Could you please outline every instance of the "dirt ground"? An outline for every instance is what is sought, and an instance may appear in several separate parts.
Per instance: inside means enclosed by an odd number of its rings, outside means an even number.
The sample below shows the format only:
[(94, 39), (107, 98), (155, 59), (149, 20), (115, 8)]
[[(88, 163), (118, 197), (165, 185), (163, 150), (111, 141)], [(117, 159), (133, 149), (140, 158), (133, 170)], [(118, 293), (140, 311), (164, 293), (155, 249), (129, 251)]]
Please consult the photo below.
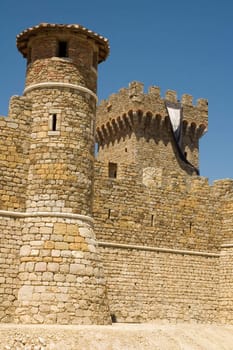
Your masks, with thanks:
[(21, 349), (28, 350), (96, 350), (229, 350), (233, 349), (233, 326), (221, 325), (185, 324), (174, 324), (158, 322), (159, 323), (141, 324), (114, 324), (111, 326), (72, 326), (50, 325), (26, 325), (4, 324), (0, 324), (0, 350), (17, 350)]

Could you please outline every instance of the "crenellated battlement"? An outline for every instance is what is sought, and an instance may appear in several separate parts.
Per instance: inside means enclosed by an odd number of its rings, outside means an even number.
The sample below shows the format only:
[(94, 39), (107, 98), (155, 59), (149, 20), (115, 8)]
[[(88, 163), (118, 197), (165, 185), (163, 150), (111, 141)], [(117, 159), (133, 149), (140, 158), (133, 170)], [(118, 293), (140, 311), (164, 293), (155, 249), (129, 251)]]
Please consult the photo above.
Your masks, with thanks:
[(97, 109), (97, 137), (99, 142), (117, 132), (117, 130), (131, 128), (138, 123), (153, 123), (153, 121), (158, 124), (163, 123), (168, 114), (165, 103), (167, 101), (174, 103), (181, 103), (183, 110), (183, 125), (184, 129), (190, 128), (196, 132), (198, 139), (206, 132), (208, 125), (208, 101), (205, 99), (198, 99), (196, 105), (193, 104), (193, 97), (185, 93), (182, 97), (180, 102), (177, 98), (177, 93), (172, 90), (168, 90), (165, 94), (164, 99), (161, 95), (159, 87), (153, 86), (149, 87), (148, 93), (144, 93), (144, 84), (139, 82), (131, 82), (128, 88), (123, 88), (116, 94), (112, 94), (109, 99), (101, 102)]
[(233, 179), (220, 179), (222, 180), (218, 180), (214, 181), (212, 186), (211, 187), (212, 190), (215, 195), (219, 197), (225, 197), (225, 199), (233, 199)]
[[(128, 88), (123, 88), (116, 94), (111, 95), (108, 100), (102, 101), (97, 109), (97, 118), (96, 139), (100, 147), (98, 157), (99, 161), (104, 159), (113, 162), (134, 162), (138, 163), (140, 170), (149, 166), (168, 168), (171, 172), (174, 168), (191, 175), (198, 172), (199, 164), (199, 139), (206, 132), (208, 124), (208, 101), (200, 98), (194, 106), (192, 96), (184, 94), (179, 102), (175, 91), (168, 90), (162, 98), (159, 87), (153, 86), (149, 87), (148, 92), (144, 94), (144, 85), (139, 82), (131, 82)], [(180, 129), (181, 135), (179, 149), (174, 139), (171, 124), (168, 117), (167, 102), (169, 102), (181, 109), (182, 116)]]

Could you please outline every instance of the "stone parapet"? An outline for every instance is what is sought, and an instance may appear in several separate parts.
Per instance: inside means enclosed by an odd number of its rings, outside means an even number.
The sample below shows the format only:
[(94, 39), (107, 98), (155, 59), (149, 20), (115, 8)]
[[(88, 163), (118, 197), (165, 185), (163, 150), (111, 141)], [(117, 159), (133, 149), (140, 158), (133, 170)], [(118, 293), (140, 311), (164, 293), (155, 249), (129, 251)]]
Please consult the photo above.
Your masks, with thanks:
[(158, 123), (162, 118), (162, 120), (168, 115), (166, 110), (165, 101), (169, 101), (175, 103), (181, 103), (183, 110), (183, 120), (184, 124), (196, 129), (200, 136), (207, 130), (208, 122), (208, 102), (204, 99), (199, 99), (196, 105), (193, 105), (192, 96), (186, 94), (182, 96), (181, 101), (177, 100), (176, 92), (171, 90), (167, 91), (164, 98), (161, 97), (159, 87), (149, 87), (147, 95), (143, 90), (143, 84), (139, 82), (133, 82), (129, 84), (129, 88), (122, 89), (117, 93), (110, 96), (108, 100), (102, 101), (98, 107), (97, 112), (97, 133), (101, 132), (104, 133), (113, 131), (119, 128), (125, 128), (132, 126), (136, 121), (137, 119), (139, 123), (143, 115), (145, 119), (155, 119)]
[(66, 38), (67, 33), (72, 34), (79, 35), (86, 40), (90, 39), (97, 43), (99, 47), (99, 63), (104, 60), (105, 60), (109, 53), (109, 44), (107, 39), (93, 31), (90, 30), (78, 24), (68, 24), (70, 25), (62, 24), (41, 23), (29, 28), (21, 32), (17, 37), (17, 46), (19, 50), (23, 55), (24, 57), (28, 57), (29, 50), (27, 45), (30, 38), (35, 36), (39, 36), (40, 34), (49, 33), (52, 37), (54, 33), (61, 32)]
[[(96, 140), (99, 145), (99, 150), (98, 159), (113, 162), (137, 163), (140, 170), (153, 166), (156, 168), (166, 168), (170, 170), (179, 169), (181, 173), (192, 175), (198, 173), (199, 163), (199, 139), (206, 132), (208, 123), (208, 105), (207, 100), (202, 99), (198, 100), (197, 104), (193, 105), (191, 96), (187, 95), (183, 95), (181, 102), (177, 100), (176, 92), (170, 90), (166, 92), (164, 99), (160, 95), (160, 89), (157, 87), (150, 87), (147, 94), (143, 92), (143, 84), (138, 82), (132, 82), (129, 87), (122, 89), (116, 94), (111, 95), (108, 100), (101, 102), (97, 109)], [(181, 137), (179, 146), (178, 148), (174, 137), (166, 106), (168, 101), (173, 103), (182, 107), (181, 112)]]

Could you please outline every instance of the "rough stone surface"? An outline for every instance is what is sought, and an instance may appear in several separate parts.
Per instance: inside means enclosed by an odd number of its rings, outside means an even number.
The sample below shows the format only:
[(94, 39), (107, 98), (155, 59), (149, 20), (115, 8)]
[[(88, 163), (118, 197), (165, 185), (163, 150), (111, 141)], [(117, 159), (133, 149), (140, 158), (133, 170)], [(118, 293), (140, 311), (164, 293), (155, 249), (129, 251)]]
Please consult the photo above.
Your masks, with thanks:
[[(112, 322), (147, 322), (157, 320), (167, 320), (176, 322), (233, 323), (233, 277), (232, 273), (233, 251), (233, 180), (218, 180), (210, 187), (207, 179), (196, 175), (194, 167), (181, 158), (174, 141), (165, 105), (166, 101), (178, 103), (175, 91), (170, 91), (162, 98), (158, 87), (152, 87), (144, 94), (142, 83), (134, 82), (99, 105), (96, 112), (96, 98), (97, 64), (106, 58), (108, 51), (107, 40), (77, 25), (73, 26), (41, 24), (22, 33), (17, 40), (18, 48), (27, 60), (26, 88), (23, 97), (13, 96), (10, 102), (8, 118), (0, 117), (0, 287), (0, 323), (61, 324), (108, 324)], [(208, 122), (208, 102), (202, 98), (193, 106), (191, 95), (184, 95), (181, 100), (183, 109), (182, 142), (181, 147), (189, 162), (198, 168), (199, 140), (206, 130)], [(40, 349), (46, 347), (37, 335), (26, 346)], [(95, 135), (99, 145), (99, 151), (95, 160), (94, 153)], [(8, 345), (13, 349), (21, 346), (14, 339)]]
[[(93, 226), (92, 214), (94, 165), (94, 128), (96, 105), (97, 64), (106, 58), (108, 51), (107, 40), (79, 26), (53, 26), (42, 24), (23, 33), (17, 37), (17, 45), (27, 60), (26, 89), (23, 97), (13, 97), (10, 102), (8, 118), (0, 117), (1, 134), (0, 141), (0, 172), (1, 176), (0, 193), (0, 275), (1, 279), (0, 294), (0, 322), (34, 323), (89, 324), (107, 324), (111, 322), (106, 291), (106, 286)], [(66, 49), (61, 52), (60, 44), (65, 42)]]

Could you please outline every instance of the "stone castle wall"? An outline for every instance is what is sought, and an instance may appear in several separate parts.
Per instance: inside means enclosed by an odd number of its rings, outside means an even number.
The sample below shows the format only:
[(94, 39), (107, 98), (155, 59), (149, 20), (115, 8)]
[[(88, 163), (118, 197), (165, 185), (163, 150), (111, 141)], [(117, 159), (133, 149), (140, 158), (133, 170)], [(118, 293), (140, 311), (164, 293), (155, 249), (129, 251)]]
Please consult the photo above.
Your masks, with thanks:
[[(217, 181), (213, 186), (209, 186), (207, 179), (199, 177), (181, 176), (175, 173), (173, 177), (164, 171), (156, 173), (150, 169), (151, 178), (140, 176), (135, 166), (119, 165), (117, 178), (108, 178), (108, 163), (96, 162), (95, 194), (94, 207), (95, 230), (101, 251), (107, 282), (110, 307), (110, 311), (118, 321), (145, 321), (149, 319), (193, 320), (213, 322), (218, 320), (225, 322), (231, 319), (227, 311), (231, 304), (232, 297), (229, 293), (232, 278), (229, 272), (231, 259), (230, 248), (222, 248), (222, 244), (230, 240), (229, 218), (223, 210), (225, 206), (232, 208), (232, 181)], [(228, 228), (228, 233), (224, 233), (223, 222)]]
[(0, 172), (1, 176), (0, 199), (0, 206), (1, 210), (17, 210), (21, 211), (25, 209), (28, 161), (29, 135), (29, 129), (31, 114), (31, 104), (30, 100), (24, 97), (13, 96), (10, 102), (9, 111), (9, 117), (0, 117), (1, 134), (0, 143), (1, 150), (0, 159)]
[(157, 249), (135, 248), (101, 244), (101, 256), (104, 262), (104, 269), (107, 280), (107, 286), (110, 309), (113, 320), (120, 322), (146, 322), (156, 320), (164, 320), (185, 322), (187, 321), (208, 322), (212, 323), (218, 321), (218, 264), (219, 260), (217, 255), (210, 256), (190, 254), (173, 250), (165, 252)]
[[(23, 225), (23, 219), (19, 213), (25, 211), (26, 203), (26, 196), (28, 163), (29, 135), (31, 116), (31, 101), (24, 97), (13, 96), (11, 99), (9, 107), (9, 117), (0, 117), (0, 125), (1, 131), (0, 146), (1, 150), (0, 159), (0, 173), (1, 177), (0, 194), (0, 295), (0, 322), (13, 322), (17, 297), (19, 286), (19, 253), (22, 245)], [(15, 210), (19, 215), (15, 215)]]
[[(108, 299), (111, 313), (116, 320), (122, 322), (140, 322), (156, 319), (213, 321), (232, 322), (228, 310), (232, 299), (229, 293), (231, 289), (231, 246), (228, 247), (231, 238), (232, 198), (232, 180), (217, 181), (213, 186), (209, 186), (206, 179), (199, 177), (182, 176), (176, 172), (172, 174), (165, 169), (146, 168), (141, 174), (135, 164), (128, 165), (120, 163), (117, 169), (117, 178), (109, 178), (109, 163), (96, 161), (95, 166), (94, 210), (95, 232), (99, 246), (100, 257), (96, 256), (95, 262), (82, 264), (80, 260), (89, 261), (88, 252), (96, 249), (91, 237), (82, 237), (72, 232), (72, 219), (62, 219), (30, 218), (2, 216), (1, 223), (3, 235), (1, 237), (1, 321), (27, 322), (29, 303), (33, 314), (34, 322), (62, 323), (73, 322), (64, 312), (73, 298), (67, 291), (72, 291), (76, 284), (71, 281), (78, 279), (83, 283), (82, 279), (103, 278), (101, 270), (97, 273), (98, 267), (103, 264), (107, 285)], [(74, 316), (74, 323), (88, 323), (89, 313), (87, 306), (90, 294), (94, 298), (91, 291), (79, 297), (82, 305)], [(52, 285), (53, 294), (47, 292), (47, 284)], [(71, 257), (70, 263), (67, 255), (70, 250)], [(89, 240), (93, 247), (87, 249)], [(61, 303), (61, 295), (66, 295)], [(89, 282), (85, 282), (87, 291)], [(105, 320), (96, 320), (97, 324)], [(63, 227), (68, 224), (68, 231)], [(43, 298), (43, 305), (38, 305)]]
[(18, 275), (19, 271), (19, 254), (22, 243), (23, 221), (22, 219), (7, 215), (3, 215), (0, 211), (0, 279), (0, 322), (13, 322), (14, 318), (15, 311), (17, 298), (19, 287), (19, 279)]
[(107, 324), (112, 321), (127, 322), (141, 322), (159, 319), (165, 319), (174, 321), (233, 322), (231, 312), (233, 305), (232, 280), (233, 236), (233, 180), (216, 181), (213, 186), (209, 186), (207, 179), (197, 176), (194, 167), (198, 168), (199, 139), (207, 129), (208, 102), (202, 98), (194, 106), (190, 95), (184, 95), (181, 100), (183, 111), (181, 150), (190, 163), (181, 158), (173, 136), (165, 105), (166, 101), (179, 104), (175, 91), (168, 91), (163, 100), (158, 87), (151, 87), (146, 95), (143, 91), (143, 84), (135, 82), (99, 105), (97, 113), (96, 136), (99, 147), (99, 152), (94, 162), (97, 64), (105, 59), (109, 50), (107, 40), (78, 25), (69, 26), (42, 24), (24, 31), (18, 38), (17, 46), (27, 61), (26, 86), (23, 97), (12, 97), (10, 104), (8, 118), (0, 117), (1, 136), (0, 173), (0, 321), (22, 323)]
[(209, 187), (207, 179), (200, 177), (180, 177), (174, 172), (174, 177), (161, 173), (153, 179), (146, 185), (143, 182), (143, 178), (138, 175), (136, 167), (119, 164), (118, 170), (119, 178), (108, 178), (108, 164), (96, 162), (96, 169), (94, 206), (95, 228), (98, 240), (105, 241), (113, 241), (117, 243), (144, 245), (178, 249), (197, 250), (208, 252), (219, 252), (221, 239), (218, 233), (221, 226), (221, 218), (219, 212), (220, 201), (216, 200), (214, 189)]
[(220, 256), (219, 277), (219, 318), (221, 322), (226, 323), (233, 323), (233, 314), (228, 310), (232, 310), (233, 306), (233, 295), (232, 291), (233, 285), (232, 261), (233, 255), (233, 234), (232, 236), (233, 228), (233, 180), (228, 179), (224, 180), (220, 180), (215, 183), (219, 196), (221, 196), (222, 202), (221, 212), (222, 216), (222, 224), (221, 229), (219, 232), (222, 238), (221, 252)]

